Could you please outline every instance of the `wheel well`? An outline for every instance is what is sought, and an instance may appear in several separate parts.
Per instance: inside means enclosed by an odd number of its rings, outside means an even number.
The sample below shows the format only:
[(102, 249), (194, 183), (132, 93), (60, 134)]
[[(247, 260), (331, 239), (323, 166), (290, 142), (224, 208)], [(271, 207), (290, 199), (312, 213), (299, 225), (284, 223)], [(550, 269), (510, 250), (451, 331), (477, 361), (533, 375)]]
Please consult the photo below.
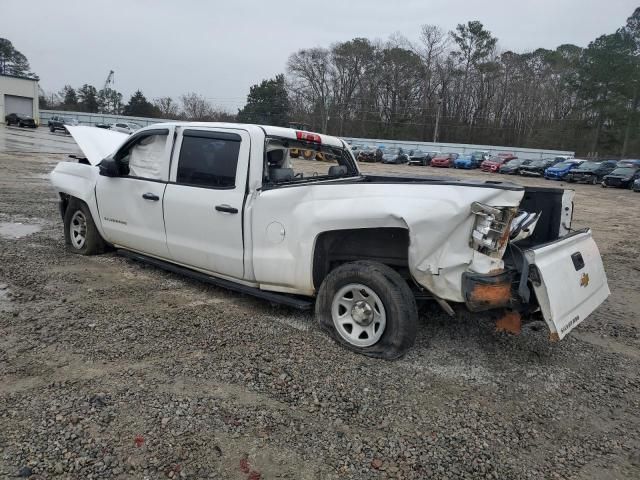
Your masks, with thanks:
[(63, 220), (67, 209), (71, 201), (72, 197), (68, 194), (61, 192), (59, 194), (60, 198), (59, 207), (61, 215)]
[(314, 285), (317, 290), (328, 273), (337, 266), (351, 261), (362, 260), (372, 260), (389, 266), (397, 270), (405, 277), (408, 273), (408, 261), (409, 233), (407, 229), (394, 227), (388, 228), (372, 228), (339, 230), (324, 232), (317, 237), (314, 251), (313, 264), (313, 277)]

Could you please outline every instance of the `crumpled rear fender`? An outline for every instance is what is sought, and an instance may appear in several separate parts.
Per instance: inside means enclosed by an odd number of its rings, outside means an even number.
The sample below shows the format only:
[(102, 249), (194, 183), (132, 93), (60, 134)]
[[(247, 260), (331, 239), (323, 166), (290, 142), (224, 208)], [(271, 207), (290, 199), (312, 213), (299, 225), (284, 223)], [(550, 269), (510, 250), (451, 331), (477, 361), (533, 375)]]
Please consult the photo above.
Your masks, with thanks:
[(275, 189), (262, 192), (248, 208), (249, 218), (252, 225), (253, 265), (256, 279), (265, 288), (304, 294), (313, 294), (312, 263), (315, 241), (321, 233), (334, 230), (368, 228), (400, 227), (409, 229), (410, 244), (408, 254), (409, 268), (414, 279), (434, 294), (444, 299), (459, 302), (464, 302), (461, 285), (462, 273), (468, 270), (480, 273), (486, 273), (504, 267), (502, 260), (481, 255), (471, 248), (469, 243), (475, 217), (469, 208), (474, 201), (497, 206), (518, 206), (525, 191), (472, 186), (377, 183), (376, 184), (312, 185)]

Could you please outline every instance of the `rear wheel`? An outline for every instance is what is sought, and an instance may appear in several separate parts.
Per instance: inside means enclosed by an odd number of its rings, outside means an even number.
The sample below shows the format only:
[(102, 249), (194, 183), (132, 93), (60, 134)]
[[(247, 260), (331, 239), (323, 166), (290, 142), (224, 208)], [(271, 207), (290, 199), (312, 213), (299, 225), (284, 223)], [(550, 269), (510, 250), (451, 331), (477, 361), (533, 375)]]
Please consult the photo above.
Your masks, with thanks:
[(69, 204), (65, 213), (64, 222), (65, 243), (71, 252), (83, 255), (91, 255), (103, 253), (105, 249), (105, 243), (97, 229), (91, 215), (89, 208), (85, 203), (78, 200), (72, 200)]
[(321, 285), (316, 302), (316, 317), (322, 327), (330, 333), (335, 340), (351, 350), (368, 356), (387, 359), (395, 359), (405, 354), (415, 341), (418, 314), (415, 299), (405, 280), (394, 270), (383, 264), (367, 261), (359, 261), (342, 265), (330, 272)]
[(594, 175), (591, 179), (591, 183), (592, 185), (596, 185), (598, 182), (599, 181), (597, 177), (595, 176)]

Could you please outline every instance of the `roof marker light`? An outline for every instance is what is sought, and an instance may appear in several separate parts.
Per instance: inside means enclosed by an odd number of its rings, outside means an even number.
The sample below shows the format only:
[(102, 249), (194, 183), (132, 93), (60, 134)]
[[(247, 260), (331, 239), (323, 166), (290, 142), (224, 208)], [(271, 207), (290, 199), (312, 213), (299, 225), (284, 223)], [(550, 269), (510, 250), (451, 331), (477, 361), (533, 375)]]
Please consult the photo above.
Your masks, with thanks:
[(321, 138), (319, 134), (312, 133), (304, 131), (296, 131), (296, 136), (297, 140), (305, 141), (315, 143), (321, 144), (322, 143)]

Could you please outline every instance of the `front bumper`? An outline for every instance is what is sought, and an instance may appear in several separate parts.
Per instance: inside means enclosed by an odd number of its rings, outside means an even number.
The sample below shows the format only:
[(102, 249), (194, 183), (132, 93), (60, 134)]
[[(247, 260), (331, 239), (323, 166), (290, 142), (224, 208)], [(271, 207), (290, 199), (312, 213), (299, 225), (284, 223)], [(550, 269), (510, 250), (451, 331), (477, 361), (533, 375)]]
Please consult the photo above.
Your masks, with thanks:
[(579, 183), (583, 183), (581, 182), (587, 183), (592, 182), (593, 178), (597, 178), (597, 176), (593, 174), (589, 173), (569, 173), (566, 178), (568, 180), (573, 181)]
[(548, 179), (555, 180), (562, 180), (567, 173), (553, 172), (545, 172), (544, 177)]

